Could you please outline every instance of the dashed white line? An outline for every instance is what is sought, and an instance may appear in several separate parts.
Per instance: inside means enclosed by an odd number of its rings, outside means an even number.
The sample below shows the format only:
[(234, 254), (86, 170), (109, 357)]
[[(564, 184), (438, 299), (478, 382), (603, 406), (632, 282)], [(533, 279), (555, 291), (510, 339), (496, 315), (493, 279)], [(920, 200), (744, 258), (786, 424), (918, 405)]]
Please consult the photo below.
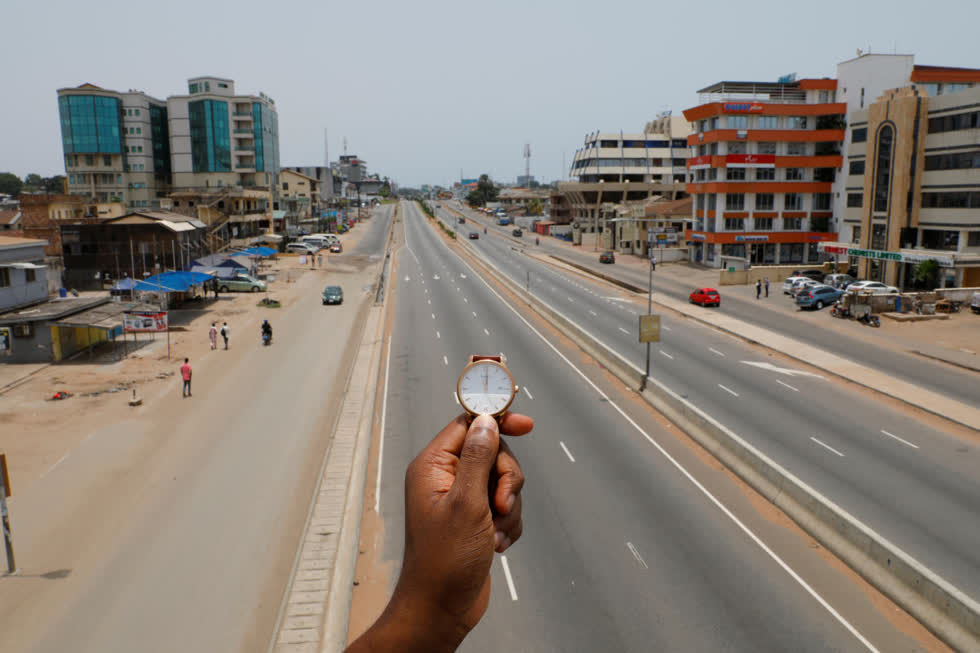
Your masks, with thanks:
[(484, 328), (483, 330), (484, 330), (485, 335), (489, 336), (490, 335), (488, 329)]
[(441, 335), (439, 331), (437, 329), (436, 333), (437, 339), (441, 339)]
[(739, 397), (739, 394), (732, 390), (721, 384), (718, 384), (718, 387), (722, 388), (722, 389), (736, 397)]
[(919, 449), (920, 447), (893, 434), (885, 430), (881, 430), (881, 433), (898, 441), (912, 448)]
[(507, 558), (504, 554), (500, 556), (502, 566), (511, 598), (512, 601), (517, 601), (518, 597), (514, 583), (511, 574)]
[(724, 357), (725, 357), (725, 354), (713, 348), (709, 347), (709, 351), (710, 351), (719, 356)]
[(674, 359), (674, 356), (673, 356), (662, 350), (659, 350), (662, 355), (672, 360)]
[(574, 463), (575, 459), (570, 452), (566, 446), (562, 441), (559, 441), (559, 443), (564, 452), (571, 462)]
[(671, 331), (672, 329), (668, 326), (664, 325), (663, 324), (661, 328), (667, 331)]
[(832, 447), (813, 437), (810, 437), (810, 439), (840, 457), (845, 457), (845, 455)]
[(476, 312), (472, 312), (473, 317), (475, 318), (477, 317), (477, 313)]
[(463, 299), (465, 303), (468, 303), (468, 299), (464, 297)]
[(778, 379), (777, 378), (776, 382), (795, 392), (799, 392), (800, 391), (796, 388)]
[(444, 355), (443, 357), (444, 359), (444, 363), (447, 367), (448, 365), (448, 361), (447, 356)]
[(626, 329), (622, 327), (618, 327), (620, 328), (618, 329), (624, 333), (629, 334), (629, 331)]
[(572, 297), (568, 296), (567, 298), (570, 302), (574, 303), (575, 300)]
[(431, 300), (427, 300), (427, 302), (430, 306), (431, 304)]
[(433, 320), (434, 318), (435, 320), (435, 316), (436, 317), (434, 313), (431, 314)]
[(597, 313), (595, 311), (591, 310), (589, 310), (589, 313), (594, 316), (597, 316)]
[(635, 547), (631, 542), (627, 542), (627, 546), (633, 556), (637, 561), (644, 569), (648, 569), (648, 566), (643, 559)]
[(525, 392), (532, 401), (534, 399), (533, 396), (528, 389), (527, 386), (524, 386), (523, 388)]

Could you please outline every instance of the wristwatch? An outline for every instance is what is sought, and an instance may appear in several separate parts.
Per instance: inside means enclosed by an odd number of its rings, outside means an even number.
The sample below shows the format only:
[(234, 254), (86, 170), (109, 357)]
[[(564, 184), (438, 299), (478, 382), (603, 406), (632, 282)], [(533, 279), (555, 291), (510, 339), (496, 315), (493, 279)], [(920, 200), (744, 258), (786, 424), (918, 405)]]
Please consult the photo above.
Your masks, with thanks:
[(519, 389), (515, 383), (513, 377), (506, 364), (506, 359), (503, 353), (495, 356), (483, 355), (471, 355), (459, 378), (457, 385), (457, 397), (461, 405), (471, 418), (481, 414), (488, 414), (496, 418), (502, 416), (512, 404)]

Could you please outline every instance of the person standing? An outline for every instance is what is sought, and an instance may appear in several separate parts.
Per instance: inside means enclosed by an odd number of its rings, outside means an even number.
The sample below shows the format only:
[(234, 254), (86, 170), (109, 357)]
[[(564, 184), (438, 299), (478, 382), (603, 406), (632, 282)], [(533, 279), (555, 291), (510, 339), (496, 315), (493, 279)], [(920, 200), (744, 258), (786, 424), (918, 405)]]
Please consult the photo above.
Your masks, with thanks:
[(212, 282), (212, 289), (214, 293), (214, 299), (217, 300), (219, 291), (218, 281), (215, 277)]
[(180, 366), (180, 371), (183, 381), (182, 398), (191, 397), (191, 389), (192, 369), (188, 358), (184, 358), (184, 364)]
[(220, 330), (220, 335), (222, 336), (224, 343), (224, 348), (226, 351), (229, 347), (230, 328), (227, 324), (227, 322), (223, 322), (223, 325)]
[(767, 276), (764, 280), (765, 297), (768, 298), (769, 296), (769, 292), (770, 282)]
[(212, 322), (209, 331), (209, 336), (210, 346), (211, 350), (216, 350), (217, 346), (218, 329), (215, 322)]
[(761, 280), (757, 280), (755, 285), (756, 287), (756, 296), (757, 300), (759, 299), (761, 294), (762, 286)]

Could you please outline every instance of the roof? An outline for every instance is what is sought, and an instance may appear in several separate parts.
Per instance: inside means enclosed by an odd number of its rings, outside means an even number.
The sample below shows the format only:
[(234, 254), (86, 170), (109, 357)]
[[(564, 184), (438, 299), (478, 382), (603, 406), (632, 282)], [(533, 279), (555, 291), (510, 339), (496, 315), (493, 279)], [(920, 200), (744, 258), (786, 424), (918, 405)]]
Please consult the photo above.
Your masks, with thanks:
[(157, 224), (174, 232), (190, 231), (207, 227), (196, 218), (173, 212), (165, 211), (140, 211), (138, 212), (131, 212), (124, 215), (103, 220), (101, 224), (116, 225)]
[(21, 216), (21, 211), (17, 210), (0, 210), (0, 225), (12, 226), (18, 222)]
[(47, 241), (42, 239), (35, 239), (0, 235), (0, 247), (14, 247), (37, 246), (43, 246), (47, 245)]
[(160, 311), (159, 306), (138, 302), (132, 303), (111, 302), (70, 315), (56, 322), (58, 326), (98, 328), (109, 330), (121, 325), (123, 321), (123, 313), (130, 311)]
[(827, 85), (831, 88), (836, 88), (836, 79), (802, 79), (784, 82), (760, 81), (733, 81), (729, 80), (717, 82), (697, 91), (697, 93), (777, 93)]
[(147, 292), (185, 292), (195, 285), (199, 285), (213, 276), (202, 272), (180, 271), (172, 271), (150, 276), (143, 280), (138, 282), (133, 286), (134, 290)]
[(675, 200), (662, 200), (648, 203), (646, 207), (646, 214), (660, 216), (676, 216), (691, 217), (693, 206), (693, 196)]
[(0, 314), (0, 324), (8, 324), (22, 322), (31, 322), (58, 319), (111, 301), (107, 295), (98, 297), (74, 297), (53, 299), (30, 306)]
[(300, 172), (294, 170), (286, 169), (280, 169), (280, 176), (287, 173), (292, 175), (301, 177), (308, 180), (319, 183), (319, 179), (312, 177)]
[(910, 78), (911, 82), (925, 83), (927, 82), (974, 83), (980, 82), (980, 69), (951, 67), (932, 66), (914, 65)]

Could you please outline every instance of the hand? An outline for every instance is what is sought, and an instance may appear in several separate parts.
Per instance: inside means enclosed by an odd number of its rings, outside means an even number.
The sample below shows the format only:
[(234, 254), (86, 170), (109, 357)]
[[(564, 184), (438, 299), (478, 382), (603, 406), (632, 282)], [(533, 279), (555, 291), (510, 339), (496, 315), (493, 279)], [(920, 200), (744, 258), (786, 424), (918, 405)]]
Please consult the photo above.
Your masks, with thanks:
[(491, 565), (494, 552), (504, 552), (522, 533), (520, 493), (525, 479), (514, 454), (498, 435), (523, 435), (531, 431), (534, 422), (527, 416), (507, 413), (498, 424), (489, 416), (478, 416), (469, 427), (461, 415), (443, 429), (411, 463), (406, 473), (406, 541), (402, 570), (392, 599), (377, 623), (351, 646), (350, 650), (453, 651), (484, 614), (489, 603)]

